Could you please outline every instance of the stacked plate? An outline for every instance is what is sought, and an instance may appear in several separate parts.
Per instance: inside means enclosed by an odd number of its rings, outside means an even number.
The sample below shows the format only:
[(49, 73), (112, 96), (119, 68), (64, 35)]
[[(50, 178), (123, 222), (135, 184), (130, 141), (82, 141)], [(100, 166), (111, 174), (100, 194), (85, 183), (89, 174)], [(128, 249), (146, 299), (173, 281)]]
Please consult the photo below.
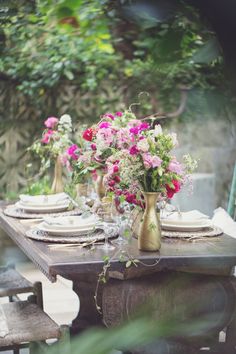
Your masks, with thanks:
[(65, 216), (53, 218), (51, 217), (44, 218), (44, 221), (37, 226), (37, 228), (40, 232), (45, 233), (48, 235), (61, 236), (79, 236), (94, 232), (99, 226), (99, 218), (95, 215), (91, 215), (87, 217), (81, 215), (79, 216)]
[(67, 210), (71, 202), (70, 198), (69, 197), (66, 193), (56, 193), (58, 194), (46, 195), (39, 195), (35, 196), (25, 195), (21, 195), (19, 196), (20, 200), (15, 204), (16, 207), (30, 213), (50, 213), (59, 212)]
[(212, 223), (210, 219), (208, 217), (201, 213), (196, 211), (191, 211), (193, 212), (188, 212), (179, 214), (178, 212), (174, 213), (169, 217), (165, 218), (161, 220), (161, 225), (162, 229), (166, 230), (175, 231), (191, 231), (189, 232), (196, 231), (200, 231), (212, 227)]

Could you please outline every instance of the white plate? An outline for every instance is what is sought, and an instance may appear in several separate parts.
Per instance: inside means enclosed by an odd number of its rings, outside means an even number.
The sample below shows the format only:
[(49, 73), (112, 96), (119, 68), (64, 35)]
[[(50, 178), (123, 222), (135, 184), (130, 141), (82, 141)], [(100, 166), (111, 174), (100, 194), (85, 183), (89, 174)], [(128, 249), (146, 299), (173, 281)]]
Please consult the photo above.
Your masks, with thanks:
[(59, 224), (58, 227), (54, 226), (54, 228), (50, 228), (48, 227), (49, 225), (44, 222), (43, 222), (38, 225), (37, 224), (37, 229), (42, 232), (46, 232), (48, 235), (65, 236), (77, 236), (85, 234), (91, 232), (95, 231), (96, 227), (95, 225), (91, 226), (88, 226), (84, 228), (74, 229), (75, 230), (67, 229), (61, 229)]
[(211, 221), (205, 220), (204, 219), (204, 223), (202, 219), (202, 223), (195, 222), (195, 225), (193, 222), (190, 226), (190, 224), (185, 224), (182, 222), (181, 224), (177, 223), (176, 224), (167, 222), (163, 220), (162, 219), (161, 224), (162, 229), (166, 230), (179, 231), (199, 231), (203, 229), (211, 227), (212, 225)]
[(65, 193), (56, 193), (58, 194), (44, 195), (38, 195), (34, 196), (28, 195), (21, 195), (19, 196), (20, 200), (20, 203), (25, 206), (41, 207), (50, 206), (55, 206), (64, 204), (70, 200), (69, 196)]
[(164, 218), (160, 220), (166, 225), (172, 226), (173, 225), (177, 225), (186, 227), (187, 226), (199, 226), (199, 227), (206, 224), (207, 222), (208, 224), (210, 220), (208, 219), (203, 219), (187, 220), (182, 218), (170, 219), (166, 218), (165, 220)]
[(44, 226), (49, 230), (56, 229), (54, 228), (58, 229), (65, 230), (64, 229), (73, 231), (74, 230), (85, 229), (86, 227), (91, 228), (91, 227), (95, 227), (99, 221), (99, 218), (95, 215), (91, 215), (87, 217), (81, 216), (82, 215), (78, 216), (71, 216), (53, 217), (55, 218), (49, 217), (45, 217), (44, 220)]
[(17, 202), (15, 205), (17, 208), (22, 209), (27, 212), (31, 212), (36, 213), (36, 212), (41, 213), (50, 213), (64, 211), (67, 209), (68, 209), (70, 202), (67, 202), (63, 204), (54, 206), (31, 206), (25, 205), (20, 202)]

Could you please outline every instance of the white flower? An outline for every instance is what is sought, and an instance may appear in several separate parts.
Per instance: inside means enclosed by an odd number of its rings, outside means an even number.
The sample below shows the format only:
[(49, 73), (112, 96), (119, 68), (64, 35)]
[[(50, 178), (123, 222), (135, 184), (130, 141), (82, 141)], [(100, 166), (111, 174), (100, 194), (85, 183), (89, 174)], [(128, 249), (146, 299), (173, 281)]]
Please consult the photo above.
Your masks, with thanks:
[(61, 131), (68, 131), (68, 132), (72, 130), (72, 121), (70, 115), (66, 114), (62, 115), (59, 121), (59, 123), (58, 130)]
[(162, 134), (162, 128), (160, 124), (159, 124), (155, 126), (153, 135), (156, 137), (161, 134)]
[(145, 139), (140, 140), (137, 144), (137, 148), (141, 151), (144, 152), (148, 152), (149, 150), (149, 144), (147, 140), (148, 139), (143, 138)]
[(171, 137), (172, 141), (174, 147), (178, 146), (177, 134), (176, 133), (172, 133), (168, 135)]

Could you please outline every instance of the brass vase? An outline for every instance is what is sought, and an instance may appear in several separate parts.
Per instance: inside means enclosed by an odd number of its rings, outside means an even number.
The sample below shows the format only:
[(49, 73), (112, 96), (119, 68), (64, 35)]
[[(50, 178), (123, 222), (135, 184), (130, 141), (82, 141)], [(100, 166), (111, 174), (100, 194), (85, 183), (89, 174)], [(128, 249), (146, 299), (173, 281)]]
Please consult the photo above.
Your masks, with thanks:
[(102, 199), (105, 195), (105, 190), (103, 182), (103, 176), (102, 174), (98, 174), (97, 177), (95, 184), (95, 190), (98, 196), (99, 200), (103, 200)]
[(156, 206), (158, 198), (160, 194), (152, 192), (143, 192), (145, 200), (145, 210), (140, 225), (139, 229), (138, 242), (138, 248), (143, 251), (158, 251), (161, 247), (161, 236), (160, 217), (160, 213), (156, 211)]
[(54, 171), (54, 178), (53, 183), (51, 189), (52, 193), (59, 193), (64, 191), (64, 189), (62, 177), (62, 165), (60, 159), (60, 157), (58, 156), (55, 162)]

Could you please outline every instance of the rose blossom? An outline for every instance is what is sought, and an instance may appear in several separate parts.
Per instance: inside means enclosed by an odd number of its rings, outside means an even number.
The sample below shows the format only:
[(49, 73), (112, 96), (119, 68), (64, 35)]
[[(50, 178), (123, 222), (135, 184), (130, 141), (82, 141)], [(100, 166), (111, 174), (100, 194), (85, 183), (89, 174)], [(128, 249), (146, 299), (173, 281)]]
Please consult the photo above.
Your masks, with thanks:
[(179, 192), (181, 187), (181, 183), (180, 182), (176, 180), (172, 180), (172, 182), (174, 186), (174, 188), (172, 188), (168, 185), (164, 186), (166, 187), (167, 195), (167, 196), (170, 200), (174, 195), (175, 193)]
[(83, 135), (82, 135), (84, 139), (88, 141), (92, 141), (93, 137), (93, 130), (90, 128), (86, 129), (83, 133)]
[(51, 128), (52, 129), (58, 124), (59, 120), (55, 117), (50, 117), (48, 118), (46, 119), (48, 120), (45, 120), (44, 124), (47, 128)]
[(142, 154), (142, 156), (144, 164), (144, 165), (146, 169), (159, 167), (161, 165), (162, 161), (158, 156), (153, 156), (149, 153), (146, 153)]

